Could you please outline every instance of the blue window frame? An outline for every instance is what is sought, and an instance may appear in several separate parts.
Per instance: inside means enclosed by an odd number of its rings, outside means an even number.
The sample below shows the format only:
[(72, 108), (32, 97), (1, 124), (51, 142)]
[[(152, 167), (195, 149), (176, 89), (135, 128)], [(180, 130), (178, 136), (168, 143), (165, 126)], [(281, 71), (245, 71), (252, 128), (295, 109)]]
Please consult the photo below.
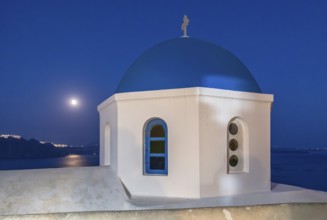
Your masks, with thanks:
[(152, 119), (146, 123), (145, 128), (145, 135), (144, 133), (145, 139), (144, 141), (145, 145), (144, 149), (145, 151), (145, 165), (144, 163), (145, 170), (145, 174), (149, 174), (166, 175), (168, 174), (168, 163), (167, 134), (168, 134), (167, 130), (167, 126), (165, 122), (161, 119), (155, 118), (157, 119)]

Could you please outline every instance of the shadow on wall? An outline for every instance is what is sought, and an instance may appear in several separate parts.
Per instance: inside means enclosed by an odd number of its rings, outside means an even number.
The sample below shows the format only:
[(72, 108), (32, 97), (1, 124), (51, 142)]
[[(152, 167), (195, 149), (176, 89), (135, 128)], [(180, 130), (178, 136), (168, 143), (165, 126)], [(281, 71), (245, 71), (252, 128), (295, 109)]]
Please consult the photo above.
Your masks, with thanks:
[[(253, 155), (254, 147), (251, 148), (251, 132), (255, 132), (251, 127), (252, 123), (245, 120), (247, 116), (255, 114), (255, 108), (243, 107), (242, 105), (230, 105), (230, 109), (224, 109), (227, 105), (222, 108), (218, 108), (217, 106), (212, 106), (211, 102), (207, 102), (204, 99), (201, 103), (201, 108), (200, 113), (203, 126), (200, 129), (201, 138), (200, 143), (204, 146), (200, 146), (201, 186), (201, 197), (210, 197), (218, 195), (229, 195), (247, 193), (259, 191), (265, 191), (260, 188), (267, 188), (267, 186), (262, 186), (266, 179), (264, 166), (259, 158), (256, 158), (256, 154)], [(237, 163), (243, 163), (243, 171), (234, 171), (229, 174), (229, 157), (235, 154), (235, 151), (229, 150), (228, 135), (228, 125), (235, 118), (241, 121), (246, 128), (244, 128), (244, 144), (242, 154)], [(241, 109), (234, 110), (237, 106), (241, 107)], [(255, 179), (252, 177), (255, 171)], [(250, 168), (256, 168), (254, 170)]]

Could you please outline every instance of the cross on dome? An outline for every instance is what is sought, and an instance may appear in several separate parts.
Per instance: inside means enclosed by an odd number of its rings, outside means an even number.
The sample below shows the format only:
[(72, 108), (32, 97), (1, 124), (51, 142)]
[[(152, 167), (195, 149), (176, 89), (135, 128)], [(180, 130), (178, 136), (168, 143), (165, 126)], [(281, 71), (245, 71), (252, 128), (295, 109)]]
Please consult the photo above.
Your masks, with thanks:
[(181, 29), (184, 33), (182, 37), (189, 37), (187, 34), (187, 27), (189, 23), (189, 19), (188, 19), (187, 15), (184, 15), (183, 22), (181, 28)]

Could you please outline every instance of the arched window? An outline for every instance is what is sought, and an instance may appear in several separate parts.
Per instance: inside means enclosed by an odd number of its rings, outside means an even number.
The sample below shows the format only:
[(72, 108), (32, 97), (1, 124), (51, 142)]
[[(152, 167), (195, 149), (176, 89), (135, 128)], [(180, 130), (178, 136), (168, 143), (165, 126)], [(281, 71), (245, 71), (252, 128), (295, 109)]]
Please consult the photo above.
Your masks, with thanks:
[(145, 126), (144, 137), (144, 147), (145, 153), (144, 160), (145, 158), (144, 164), (144, 168), (145, 174), (155, 174), (168, 175), (168, 162), (167, 141), (168, 143), (167, 136), (168, 132), (167, 131), (167, 126), (165, 122), (161, 119), (156, 118), (148, 121)]
[(109, 123), (108, 122), (105, 126), (104, 133), (104, 147), (103, 151), (104, 163), (103, 165), (110, 165), (110, 156), (111, 148), (110, 150), (111, 135)]
[(227, 143), (228, 161), (227, 159), (228, 167), (228, 172), (231, 173), (248, 172), (248, 130), (245, 122), (239, 118), (234, 118), (228, 123), (227, 130)]

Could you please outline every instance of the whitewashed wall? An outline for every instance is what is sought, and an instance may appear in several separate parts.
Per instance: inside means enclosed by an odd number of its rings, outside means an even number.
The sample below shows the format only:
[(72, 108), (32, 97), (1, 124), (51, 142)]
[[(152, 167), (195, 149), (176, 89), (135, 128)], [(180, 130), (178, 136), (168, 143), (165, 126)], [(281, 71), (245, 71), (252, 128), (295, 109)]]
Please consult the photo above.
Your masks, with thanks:
[[(151, 92), (149, 97), (139, 98), (133, 97), (127, 100), (118, 100), (118, 154), (118, 174), (133, 195), (159, 196), (180, 197), (184, 197), (187, 195), (191, 197), (199, 197), (199, 152), (198, 145), (199, 141), (198, 136), (198, 108), (196, 96), (180, 96), (162, 97), (160, 92)], [(168, 131), (168, 176), (143, 175), (143, 167), (143, 131), (145, 123), (150, 119), (156, 117), (161, 118), (167, 123)]]
[[(214, 91), (206, 91), (207, 95), (202, 95), (200, 101), (200, 161), (201, 197), (205, 197), (240, 194), (253, 192), (270, 191), (270, 115), (272, 96), (259, 94), (247, 93), (245, 97), (244, 94), (237, 92), (229, 92), (233, 97), (227, 98), (222, 96)], [(244, 125), (244, 142), (243, 157), (238, 163), (244, 162), (243, 172), (232, 173), (228, 173), (228, 139), (228, 124), (233, 118), (237, 118), (241, 120)]]
[[(108, 165), (108, 160), (133, 196), (154, 196), (195, 198), (244, 193), (256, 191), (266, 191), (270, 189), (270, 110), (272, 99), (271, 95), (256, 94), (204, 88), (189, 88), (183, 89), (164, 90), (116, 94), (98, 106), (100, 114), (100, 131), (101, 165)], [(143, 134), (144, 124), (153, 117), (162, 118), (168, 125), (168, 176), (163, 176), (144, 175), (143, 168)], [(249, 133), (249, 151), (247, 151), (249, 161), (247, 173), (227, 174), (227, 126), (230, 120), (237, 116), (247, 122)], [(108, 121), (110, 125), (111, 143), (111, 154), (105, 147), (105, 128)], [(106, 159), (109, 154), (110, 160)]]

